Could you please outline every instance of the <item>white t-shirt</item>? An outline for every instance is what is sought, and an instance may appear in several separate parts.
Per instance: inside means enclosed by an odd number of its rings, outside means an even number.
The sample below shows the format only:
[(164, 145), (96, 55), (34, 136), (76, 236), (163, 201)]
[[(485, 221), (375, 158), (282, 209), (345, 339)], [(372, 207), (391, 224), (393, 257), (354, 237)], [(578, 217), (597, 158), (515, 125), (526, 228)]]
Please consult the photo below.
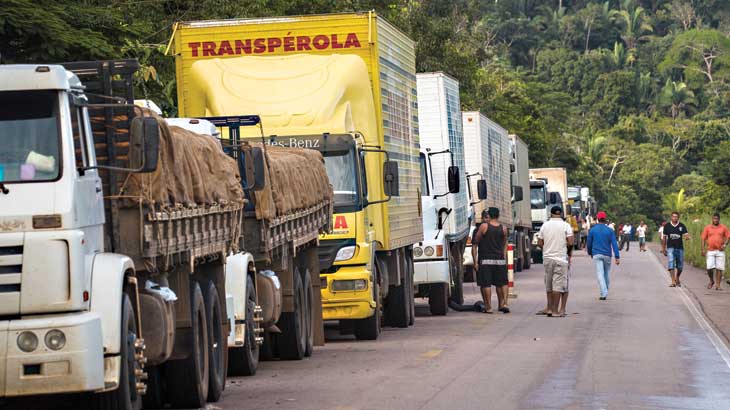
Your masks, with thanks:
[(632, 226), (628, 224), (626, 225), (624, 225), (622, 229), (624, 234), (630, 234), (632, 229)]
[(644, 238), (646, 234), (646, 227), (644, 226), (639, 226), (636, 230), (639, 238)]
[(614, 223), (610, 223), (608, 226), (610, 229), (615, 231), (615, 225)]
[(555, 260), (568, 263), (567, 242), (567, 238), (573, 236), (573, 231), (571, 225), (567, 223), (560, 218), (552, 218), (543, 224), (538, 234), (538, 238), (544, 241), (542, 249), (543, 258)]

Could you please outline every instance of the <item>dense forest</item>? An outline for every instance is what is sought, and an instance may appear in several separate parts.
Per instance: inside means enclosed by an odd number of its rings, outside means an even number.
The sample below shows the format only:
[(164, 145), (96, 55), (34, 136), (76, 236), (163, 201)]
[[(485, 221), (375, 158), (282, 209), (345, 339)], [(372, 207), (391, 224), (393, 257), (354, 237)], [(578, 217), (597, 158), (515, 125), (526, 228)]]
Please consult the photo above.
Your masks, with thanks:
[(163, 55), (174, 21), (321, 13), (375, 9), (417, 41), (418, 71), (445, 71), (460, 80), (463, 109), (480, 110), (529, 143), (531, 167), (560, 166), (568, 168), (570, 183), (591, 187), (601, 206), (616, 218), (660, 220), (672, 209), (696, 214), (730, 209), (730, 0), (465, 0), (375, 1), (338, 0), (0, 0), (0, 57), (4, 63), (37, 62), (135, 57), (144, 65), (137, 79), (138, 92), (161, 105), (168, 115), (175, 115), (175, 83), (172, 57)]

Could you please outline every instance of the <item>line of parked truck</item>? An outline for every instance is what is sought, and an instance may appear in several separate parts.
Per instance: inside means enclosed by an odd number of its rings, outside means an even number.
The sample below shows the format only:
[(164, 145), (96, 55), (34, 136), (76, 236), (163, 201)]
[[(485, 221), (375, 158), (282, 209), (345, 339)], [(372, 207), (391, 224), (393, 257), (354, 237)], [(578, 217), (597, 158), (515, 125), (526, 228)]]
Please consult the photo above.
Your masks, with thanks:
[(5, 143), (0, 166), (0, 397), (15, 398), (58, 393), (84, 393), (85, 409), (198, 408), (221, 397), (227, 375), (254, 375), (260, 359), (299, 360), (324, 343), (323, 321), (338, 321), (340, 331), (365, 340), (377, 339), (383, 325), (406, 328), (415, 322), (415, 297), (427, 297), (432, 315), (446, 315), (450, 304), (464, 304), (463, 282), (475, 279), (470, 235), (486, 207), (498, 207), (510, 232), (517, 272), (541, 260), (534, 235), (555, 203), (588, 218), (595, 208), (586, 189), (577, 200), (564, 170), (529, 170), (528, 145), (480, 112), (461, 112), (458, 81), (443, 73), (416, 74), (414, 42), (374, 12), (315, 16), (187, 22), (175, 24), (169, 48), (176, 61), (179, 119), (163, 119), (149, 110), (134, 106), (133, 80), (139, 65), (134, 59), (47, 65), (0, 66), (0, 135)]

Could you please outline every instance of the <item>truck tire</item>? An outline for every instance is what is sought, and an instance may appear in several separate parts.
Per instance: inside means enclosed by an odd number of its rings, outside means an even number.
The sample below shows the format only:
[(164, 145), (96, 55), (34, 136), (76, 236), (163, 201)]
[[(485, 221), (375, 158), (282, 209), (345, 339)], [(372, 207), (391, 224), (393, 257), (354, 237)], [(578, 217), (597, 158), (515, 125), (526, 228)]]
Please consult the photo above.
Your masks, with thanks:
[(286, 312), (282, 313), (277, 325), (281, 331), (281, 334), (276, 334), (274, 339), (280, 359), (287, 360), (299, 360), (303, 359), (306, 348), (306, 316), (304, 302), (305, 297), (301, 274), (298, 267), (295, 266), (293, 274), (293, 282), (294, 312)]
[(381, 306), (379, 294), (379, 284), (378, 286), (377, 278), (373, 283), (373, 293), (376, 304), (374, 314), (370, 317), (363, 319), (354, 320), (354, 335), (357, 340), (376, 340), (380, 334), (381, 328)]
[(530, 243), (529, 235), (525, 234), (523, 237), (522, 247), (523, 263), (523, 269), (527, 270), (530, 269), (531, 264), (531, 260)]
[(432, 315), (437, 316), (445, 316), (448, 311), (448, 285), (444, 283), (436, 283), (428, 285), (430, 286), (429, 295), (429, 308)]
[(205, 407), (208, 395), (210, 373), (209, 368), (208, 329), (205, 303), (202, 292), (198, 283), (191, 280), (190, 300), (191, 316), (191, 332), (190, 337), (191, 353), (187, 358), (178, 360), (171, 360), (166, 365), (167, 384), (172, 408), (184, 409)]
[(209, 386), (207, 400), (210, 402), (217, 402), (220, 398), (225, 387), (226, 376), (227, 372), (227, 336), (224, 334), (222, 326), (222, 311), (218, 294), (217, 288), (213, 282), (209, 281), (206, 285), (204, 296), (208, 329)]
[(258, 367), (260, 349), (255, 339), (255, 333), (256, 325), (253, 320), (255, 307), (257, 303), (256, 298), (256, 293), (251, 275), (247, 276), (246, 295), (246, 330), (244, 346), (229, 349), (228, 374), (231, 376), (254, 376)]
[(449, 266), (452, 274), (453, 284), (451, 288), (451, 293), (450, 300), (457, 304), (462, 305), (464, 301), (463, 282), (464, 284), (464, 269), (462, 261), (462, 256), (457, 254), (459, 252), (450, 252), (449, 259)]
[(151, 367), (145, 367), (145, 371), (148, 375), (148, 379), (146, 382), (147, 386), (147, 390), (143, 398), (143, 409), (162, 409), (165, 405), (165, 393), (164, 386), (162, 381), (161, 368), (160, 366), (153, 366)]
[(538, 249), (531, 251), (532, 261), (533, 263), (538, 264), (542, 264), (543, 262), (542, 251)]
[(415, 291), (413, 283), (414, 279), (415, 269), (413, 259), (412, 249), (406, 250), (406, 260), (408, 271), (407, 279), (408, 281), (407, 283), (409, 295), (407, 300), (410, 307), (409, 312), (409, 317), (408, 326), (413, 326), (415, 322)]
[(259, 349), (259, 361), (270, 361), (274, 360), (276, 356), (275, 351), (274, 338), (270, 332), (265, 332), (262, 336), (264, 340)]
[(305, 304), (304, 304), (306, 316), (305, 326), (306, 334), (305, 352), (304, 353), (305, 357), (311, 357), (313, 353), (314, 343), (313, 310), (312, 304), (314, 299), (310, 269), (304, 269), (304, 288)]
[(141, 369), (139, 362), (135, 358), (135, 341), (137, 340), (136, 329), (136, 320), (130, 299), (128, 295), (124, 294), (122, 299), (121, 312), (121, 337), (120, 351), (121, 365), (119, 378), (120, 382), (118, 388), (112, 391), (99, 394), (92, 396), (94, 403), (94, 407), (99, 410), (138, 410), (142, 408), (142, 396), (137, 393), (135, 370)]
[(406, 278), (400, 286), (392, 286), (389, 291), (387, 300), (385, 307), (386, 324), (393, 327), (406, 328), (408, 327), (411, 319), (411, 308), (408, 303), (408, 299), (411, 295), (406, 282)]
[(522, 272), (523, 268), (523, 259), (518, 255), (513, 254), (514, 272)]

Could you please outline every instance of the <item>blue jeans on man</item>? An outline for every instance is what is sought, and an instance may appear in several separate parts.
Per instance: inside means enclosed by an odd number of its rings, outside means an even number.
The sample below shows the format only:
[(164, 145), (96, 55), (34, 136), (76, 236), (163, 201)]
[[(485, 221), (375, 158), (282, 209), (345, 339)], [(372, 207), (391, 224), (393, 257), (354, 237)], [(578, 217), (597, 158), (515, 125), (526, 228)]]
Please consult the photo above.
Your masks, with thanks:
[(678, 273), (683, 271), (684, 254), (684, 249), (680, 248), (667, 248), (668, 268), (670, 270), (677, 269)]
[(597, 254), (593, 256), (593, 260), (595, 265), (597, 278), (600, 292), (600, 297), (605, 298), (608, 296), (608, 292), (610, 285), (611, 257), (606, 255)]

